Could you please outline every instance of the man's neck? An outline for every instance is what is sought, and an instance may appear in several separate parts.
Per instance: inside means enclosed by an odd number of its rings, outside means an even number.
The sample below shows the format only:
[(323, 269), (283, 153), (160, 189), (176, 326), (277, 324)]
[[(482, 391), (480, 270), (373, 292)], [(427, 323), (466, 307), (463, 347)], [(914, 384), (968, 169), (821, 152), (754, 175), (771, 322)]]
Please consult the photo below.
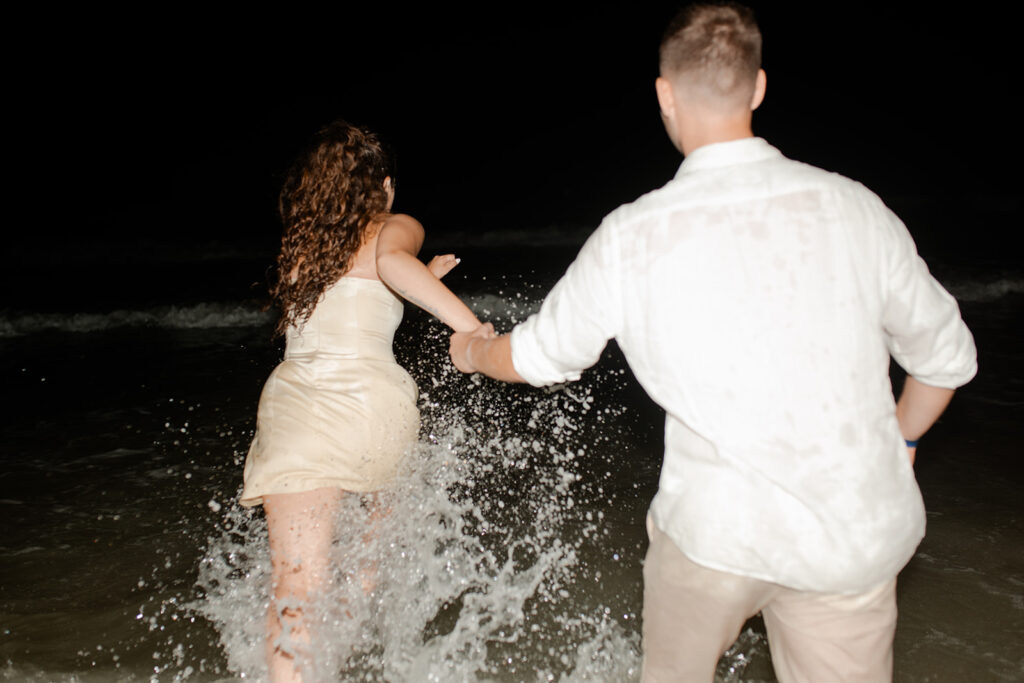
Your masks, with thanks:
[(731, 116), (724, 116), (715, 112), (696, 112), (691, 116), (684, 116), (680, 122), (679, 135), (683, 154), (688, 155), (698, 148), (712, 144), (753, 137), (751, 112), (744, 112)]

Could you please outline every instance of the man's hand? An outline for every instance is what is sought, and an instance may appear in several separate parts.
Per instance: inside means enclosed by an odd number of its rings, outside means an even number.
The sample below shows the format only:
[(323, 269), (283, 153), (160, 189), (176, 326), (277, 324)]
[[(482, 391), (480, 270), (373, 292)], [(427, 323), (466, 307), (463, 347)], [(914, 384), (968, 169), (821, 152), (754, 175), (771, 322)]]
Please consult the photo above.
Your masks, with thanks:
[(436, 277), (440, 279), (450, 272), (461, 261), (453, 254), (445, 254), (434, 256), (427, 265), (428, 270)]
[(475, 373), (477, 369), (470, 357), (470, 346), (474, 340), (481, 340), (494, 339), (496, 335), (492, 323), (485, 323), (472, 332), (457, 332), (452, 334), (450, 341), (450, 358), (457, 369), (464, 373)]

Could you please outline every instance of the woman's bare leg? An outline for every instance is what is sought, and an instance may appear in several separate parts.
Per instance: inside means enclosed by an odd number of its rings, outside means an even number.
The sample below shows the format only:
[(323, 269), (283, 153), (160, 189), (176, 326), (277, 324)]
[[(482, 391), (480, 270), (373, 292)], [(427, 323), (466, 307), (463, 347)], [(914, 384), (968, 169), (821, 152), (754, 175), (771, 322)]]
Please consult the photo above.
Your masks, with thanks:
[[(367, 511), (367, 530), (363, 533), (361, 538), (364, 548), (373, 545), (380, 536), (384, 522), (391, 512), (390, 504), (383, 499), (379, 493), (375, 492), (365, 495), (362, 507)], [(358, 580), (364, 593), (370, 595), (376, 590), (379, 580), (379, 561), (377, 557), (369, 556), (363, 558), (362, 562), (356, 568)]]
[(263, 496), (267, 521), (272, 569), (272, 595), (267, 621), (267, 652), (270, 680), (274, 683), (302, 681), (302, 669), (308, 666), (309, 656), (310, 630), (303, 608), (325, 591), (331, 572), (329, 561), (331, 544), (334, 537), (334, 523), (340, 501), (345, 492), (336, 488), (321, 488), (306, 492)]

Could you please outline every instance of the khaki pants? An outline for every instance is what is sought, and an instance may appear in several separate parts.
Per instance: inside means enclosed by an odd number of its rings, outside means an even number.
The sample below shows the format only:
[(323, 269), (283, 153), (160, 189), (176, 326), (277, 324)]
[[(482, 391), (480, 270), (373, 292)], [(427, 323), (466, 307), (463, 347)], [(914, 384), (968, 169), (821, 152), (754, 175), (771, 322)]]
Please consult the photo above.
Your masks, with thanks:
[(773, 664), (780, 683), (883, 682), (892, 681), (892, 646), (896, 620), (895, 579), (857, 596), (801, 592), (777, 584), (705, 568), (690, 561), (667, 536), (647, 520), (651, 541), (644, 565), (643, 648), (643, 683), (711, 683), (719, 657), (733, 644), (746, 620), (761, 611), (766, 625)]

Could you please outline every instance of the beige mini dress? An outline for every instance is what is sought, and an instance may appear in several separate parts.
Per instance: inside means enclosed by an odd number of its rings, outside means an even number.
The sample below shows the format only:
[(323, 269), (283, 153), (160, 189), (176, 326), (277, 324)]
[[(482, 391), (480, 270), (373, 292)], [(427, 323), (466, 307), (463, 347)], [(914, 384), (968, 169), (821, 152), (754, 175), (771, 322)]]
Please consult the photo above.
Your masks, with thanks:
[(301, 492), (323, 487), (337, 487), (348, 491), (365, 492), (383, 489), (395, 475), (403, 457), (418, 437), (417, 387), (407, 372), (396, 363), (392, 347), (393, 335), (403, 316), (403, 303), (381, 281), (344, 276), (327, 290), (309, 318), (299, 329), (289, 328), (285, 356), (266, 382), (259, 401), (256, 433), (245, 461), (242, 506), (261, 505), (264, 495)]

